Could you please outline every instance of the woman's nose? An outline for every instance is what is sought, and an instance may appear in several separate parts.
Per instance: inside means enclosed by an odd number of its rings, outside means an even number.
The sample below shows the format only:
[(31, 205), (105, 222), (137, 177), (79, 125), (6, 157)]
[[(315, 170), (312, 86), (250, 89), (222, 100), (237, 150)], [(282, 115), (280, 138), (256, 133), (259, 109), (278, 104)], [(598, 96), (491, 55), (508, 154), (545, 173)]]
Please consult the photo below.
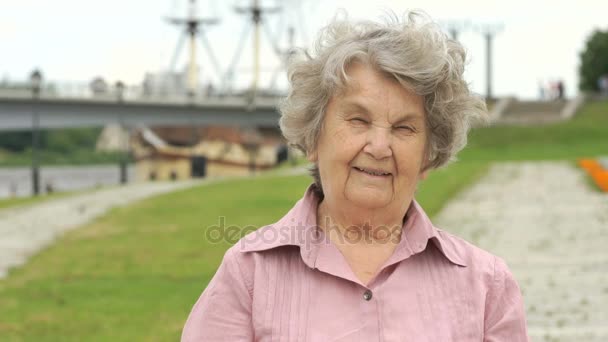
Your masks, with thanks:
[(383, 159), (392, 156), (392, 152), (390, 128), (389, 129), (382, 127), (371, 127), (367, 135), (367, 139), (366, 144), (364, 148), (364, 152), (368, 153), (376, 159)]

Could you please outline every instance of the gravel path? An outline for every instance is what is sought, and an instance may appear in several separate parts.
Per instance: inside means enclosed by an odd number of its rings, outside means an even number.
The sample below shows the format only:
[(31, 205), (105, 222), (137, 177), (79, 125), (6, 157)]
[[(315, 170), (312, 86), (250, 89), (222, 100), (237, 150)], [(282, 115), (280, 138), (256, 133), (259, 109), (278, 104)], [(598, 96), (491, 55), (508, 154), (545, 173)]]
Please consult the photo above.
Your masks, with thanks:
[(608, 195), (592, 190), (584, 173), (570, 164), (561, 162), (544, 162), (540, 163), (508, 163), (494, 165), (486, 176), (473, 186), (459, 195), (445, 207), (434, 221), (438, 225), (504, 258), (510, 266), (522, 289), (526, 304), (529, 333), (532, 341), (566, 341), (603, 342), (608, 341)]
[(121, 187), (117, 187), (95, 191), (87, 194), (72, 196), (64, 199), (50, 200), (31, 206), (5, 209), (0, 211), (0, 278), (5, 277), (9, 269), (24, 264), (29, 257), (50, 244), (64, 232), (85, 224), (105, 213), (111, 208), (120, 206), (155, 195), (193, 186), (202, 182), (200, 181), (181, 181), (174, 182), (136, 183)]

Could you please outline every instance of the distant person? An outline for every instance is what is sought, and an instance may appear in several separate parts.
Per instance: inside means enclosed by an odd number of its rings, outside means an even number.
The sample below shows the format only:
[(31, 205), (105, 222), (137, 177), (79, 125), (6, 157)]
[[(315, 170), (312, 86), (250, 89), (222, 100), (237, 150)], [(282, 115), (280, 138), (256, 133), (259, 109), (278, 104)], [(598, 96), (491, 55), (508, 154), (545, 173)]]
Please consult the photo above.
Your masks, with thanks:
[(539, 80), (538, 83), (538, 90), (539, 100), (545, 100), (545, 85), (542, 80)]
[(563, 80), (559, 79), (556, 86), (557, 88), (557, 97), (559, 100), (563, 100), (565, 96), (565, 88)]
[(487, 116), (485, 102), (471, 92), (464, 77), (465, 50), (461, 44), (448, 38), (440, 27), (414, 11), (402, 22), (394, 18), (385, 23), (335, 19), (321, 33), (315, 53), (291, 59), (288, 69), (291, 90), (281, 106), (280, 127), (288, 142), (302, 151), (313, 164), (313, 182), (303, 196), (283, 218), (248, 235), (227, 251), (217, 272), (194, 306), (183, 330), (182, 341), (467, 341), (528, 342), (522, 295), (514, 277), (503, 260), (435, 226), (414, 198), (418, 185), (432, 170), (448, 163), (465, 145), (470, 123)]
[(45, 185), (45, 190), (47, 194), (52, 194), (54, 191), (54, 187), (51, 181), (47, 181)]
[(557, 99), (558, 95), (557, 94), (557, 81), (551, 80), (548, 85), (549, 94), (548, 98), (549, 100), (553, 100)]
[(598, 78), (598, 88), (600, 92), (603, 96), (608, 96), (608, 74), (604, 74)]
[(206, 87), (206, 95), (207, 97), (211, 97), (215, 96), (215, 88), (212, 83), (209, 83)]
[(144, 96), (150, 96), (152, 93), (152, 85), (151, 81), (147, 76), (142, 83), (142, 92)]
[(18, 188), (17, 183), (15, 181), (11, 181), (9, 187), (10, 196), (13, 198), (17, 196), (17, 192)]

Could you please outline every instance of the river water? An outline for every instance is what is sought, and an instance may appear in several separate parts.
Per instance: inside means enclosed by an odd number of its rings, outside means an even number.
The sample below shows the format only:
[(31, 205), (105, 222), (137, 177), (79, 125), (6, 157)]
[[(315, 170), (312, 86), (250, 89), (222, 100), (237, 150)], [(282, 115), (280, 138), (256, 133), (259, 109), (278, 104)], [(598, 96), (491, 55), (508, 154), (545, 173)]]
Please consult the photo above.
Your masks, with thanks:
[[(49, 187), (54, 191), (69, 191), (89, 189), (95, 188), (100, 186), (115, 185), (119, 184), (120, 176), (119, 166), (117, 165), (98, 165), (76, 166), (43, 166), (40, 170), (40, 189), (41, 193), (46, 193)], [(31, 176), (31, 170), (27, 167), (0, 168), (0, 198), (31, 196), (32, 193)], [(128, 177), (129, 181), (134, 180), (134, 167), (129, 167), (128, 172)]]

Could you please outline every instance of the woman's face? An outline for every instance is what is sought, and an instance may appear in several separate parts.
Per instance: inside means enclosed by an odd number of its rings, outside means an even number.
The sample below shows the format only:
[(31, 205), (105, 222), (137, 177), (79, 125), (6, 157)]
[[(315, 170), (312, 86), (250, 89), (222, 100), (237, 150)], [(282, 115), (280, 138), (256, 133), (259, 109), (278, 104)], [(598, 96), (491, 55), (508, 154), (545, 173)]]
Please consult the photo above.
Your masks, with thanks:
[(361, 63), (354, 63), (346, 70), (351, 80), (348, 88), (334, 96), (328, 103), (323, 127), (316, 150), (308, 154), (309, 160), (318, 164), (325, 200), (337, 205), (350, 204), (351, 206), (368, 209), (386, 208), (405, 211), (413, 198), (417, 182), (426, 176), (426, 171), (422, 171), (425, 162), (427, 134), (423, 98), (404, 88), (396, 81)]

